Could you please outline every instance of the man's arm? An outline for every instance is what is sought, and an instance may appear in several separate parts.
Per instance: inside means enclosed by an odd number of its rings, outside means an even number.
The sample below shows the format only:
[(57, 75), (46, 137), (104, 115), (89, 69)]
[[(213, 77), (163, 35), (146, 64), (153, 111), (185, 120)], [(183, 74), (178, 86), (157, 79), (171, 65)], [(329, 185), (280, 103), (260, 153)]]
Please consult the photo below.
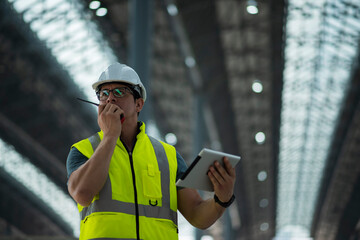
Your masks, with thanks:
[(108, 138), (103, 138), (96, 150), (89, 160), (72, 173), (69, 178), (68, 185), (68, 190), (70, 194), (76, 202), (83, 206), (88, 206), (91, 202), (95, 195), (101, 190), (107, 179), (110, 162), (116, 143), (116, 138), (115, 140)]
[(106, 181), (108, 174), (110, 163), (116, 144), (121, 132), (120, 114), (123, 113), (121, 109), (114, 104), (109, 104), (105, 105), (100, 105), (99, 108), (98, 123), (104, 134), (102, 140), (89, 160), (70, 175), (68, 183), (68, 190), (70, 194), (76, 202), (83, 206), (88, 206), (91, 202), (95, 195), (99, 193)]
[[(211, 226), (215, 221), (221, 217), (225, 210), (225, 208), (216, 203), (213, 198), (205, 200), (203, 200), (197, 190), (192, 189), (188, 188), (178, 190), (178, 209), (182, 214), (193, 226), (201, 229), (205, 229)], [(235, 182), (235, 169), (231, 165), (227, 158), (224, 157), (225, 169), (217, 162), (215, 162), (214, 166), (210, 167), (208, 175), (210, 179), (213, 184), (215, 193), (218, 197), (220, 201), (225, 202), (229, 201), (233, 194), (233, 190)]]

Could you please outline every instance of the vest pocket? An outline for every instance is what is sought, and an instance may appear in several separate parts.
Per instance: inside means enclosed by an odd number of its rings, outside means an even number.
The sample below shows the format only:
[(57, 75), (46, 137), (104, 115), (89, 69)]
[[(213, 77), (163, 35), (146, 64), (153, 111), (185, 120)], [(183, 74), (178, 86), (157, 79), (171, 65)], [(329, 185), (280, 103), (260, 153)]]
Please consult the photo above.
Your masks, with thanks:
[(144, 196), (148, 198), (149, 198), (150, 203), (154, 204), (155, 203), (162, 198), (161, 185), (161, 172), (157, 169), (154, 168), (152, 164), (148, 164), (148, 169), (142, 171), (143, 192)]

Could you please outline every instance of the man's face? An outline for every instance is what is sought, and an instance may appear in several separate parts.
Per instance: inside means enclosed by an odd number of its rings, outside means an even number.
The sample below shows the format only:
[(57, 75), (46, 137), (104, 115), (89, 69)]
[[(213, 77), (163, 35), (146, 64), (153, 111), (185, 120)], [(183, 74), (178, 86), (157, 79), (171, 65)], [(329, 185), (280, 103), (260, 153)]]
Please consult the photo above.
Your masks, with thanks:
[(99, 111), (103, 109), (106, 104), (115, 104), (119, 107), (124, 111), (124, 115), (126, 120), (137, 119), (138, 112), (140, 112), (144, 103), (142, 98), (135, 100), (132, 92), (130, 88), (124, 84), (118, 83), (106, 83), (101, 86), (99, 93), (100, 99)]

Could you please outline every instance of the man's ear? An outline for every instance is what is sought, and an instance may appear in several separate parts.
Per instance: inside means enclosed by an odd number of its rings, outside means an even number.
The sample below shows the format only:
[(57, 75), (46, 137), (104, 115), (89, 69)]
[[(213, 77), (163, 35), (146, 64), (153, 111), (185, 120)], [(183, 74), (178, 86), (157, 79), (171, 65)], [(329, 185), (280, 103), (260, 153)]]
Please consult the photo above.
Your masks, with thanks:
[(143, 98), (139, 98), (137, 99), (136, 100), (136, 104), (135, 102), (136, 106), (136, 111), (139, 112), (141, 111), (144, 105), (144, 101)]

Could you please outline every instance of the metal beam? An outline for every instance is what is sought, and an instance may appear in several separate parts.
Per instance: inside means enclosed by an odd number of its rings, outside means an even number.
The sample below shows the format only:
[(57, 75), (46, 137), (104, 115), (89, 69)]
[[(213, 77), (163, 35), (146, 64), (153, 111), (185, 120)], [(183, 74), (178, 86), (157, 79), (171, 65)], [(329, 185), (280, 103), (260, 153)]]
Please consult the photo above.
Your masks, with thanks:
[[(356, 225), (358, 219), (354, 219), (354, 213), (359, 217), (360, 212), (357, 200), (359, 196), (359, 188), (355, 187), (351, 196), (349, 190), (344, 190), (352, 187), (353, 185), (358, 186), (360, 182), (353, 169), (359, 169), (360, 164), (358, 163), (359, 150), (359, 135), (360, 103), (360, 49), (358, 55), (353, 64), (352, 79), (348, 89), (348, 92), (343, 103), (343, 107), (332, 141), (325, 168), (319, 195), (315, 209), (311, 232), (311, 236), (313, 236), (317, 239), (347, 239), (338, 236), (349, 235), (349, 227)], [(348, 215), (347, 224), (343, 224), (344, 218)], [(336, 197), (339, 197), (339, 201), (335, 201)], [(339, 225), (339, 229), (332, 227)], [(332, 230), (326, 227), (331, 226)], [(349, 211), (349, 206), (353, 207)], [(351, 168), (347, 167), (351, 164)]]
[(149, 64), (151, 57), (151, 38), (153, 21), (152, 19), (154, 4), (152, 0), (133, 0), (129, 5), (131, 9), (130, 10), (130, 44), (129, 65), (135, 69), (139, 76), (146, 89), (147, 93), (147, 99), (143, 109), (140, 116), (143, 121), (146, 121), (152, 119), (151, 114), (151, 94), (150, 73), (150, 69)]
[(49, 207), (15, 179), (8, 174), (0, 167), (0, 193), (2, 197), (0, 199), (0, 217), (4, 218), (8, 223), (14, 226), (23, 233), (29, 235), (56, 235), (61, 236), (72, 235), (72, 230), (69, 225), (68, 225), (59, 218), (56, 213), (52, 211)]
[(46, 168), (48, 171), (47, 175), (59, 186), (61, 186), (64, 191), (66, 191), (66, 186), (64, 186), (65, 179), (67, 175), (66, 169), (64, 164), (45, 148), (33, 138), (25, 132), (22, 129), (1, 113), (0, 114), (0, 134), (1, 138), (7, 142), (12, 145), (22, 154), (30, 159), (36, 165), (46, 166)]

